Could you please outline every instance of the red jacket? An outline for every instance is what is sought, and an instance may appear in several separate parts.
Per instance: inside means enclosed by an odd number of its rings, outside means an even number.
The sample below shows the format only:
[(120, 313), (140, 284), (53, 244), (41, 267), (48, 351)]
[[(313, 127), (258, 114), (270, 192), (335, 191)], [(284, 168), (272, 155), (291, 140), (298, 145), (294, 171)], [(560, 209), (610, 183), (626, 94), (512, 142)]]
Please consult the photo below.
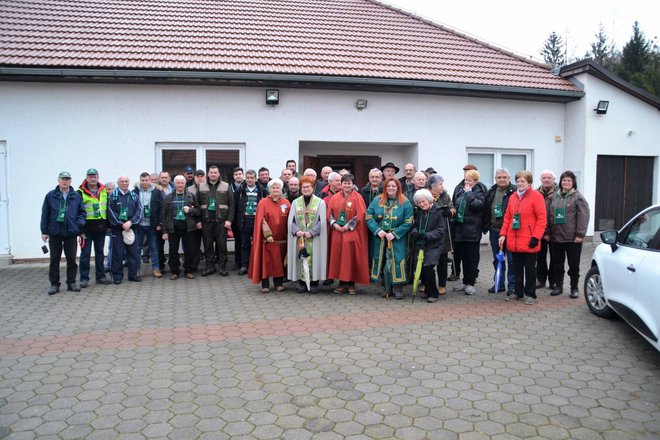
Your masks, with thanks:
[[(524, 194), (521, 200), (515, 191), (510, 197), (499, 236), (506, 236), (506, 247), (508, 251), (522, 253), (537, 253), (540, 249), (540, 243), (545, 229), (547, 216), (545, 203), (543, 195), (530, 187)], [(512, 229), (512, 225), (514, 214), (520, 214), (520, 229)], [(539, 240), (536, 247), (532, 248), (529, 247), (530, 241), (533, 237)]]

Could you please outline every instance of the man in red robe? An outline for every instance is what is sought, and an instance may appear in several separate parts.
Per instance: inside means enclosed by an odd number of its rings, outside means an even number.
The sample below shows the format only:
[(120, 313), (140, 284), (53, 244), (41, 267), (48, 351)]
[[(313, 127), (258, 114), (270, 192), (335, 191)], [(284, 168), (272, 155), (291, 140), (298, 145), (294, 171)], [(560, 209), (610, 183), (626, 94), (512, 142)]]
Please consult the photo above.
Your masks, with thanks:
[(368, 251), (367, 230), (365, 221), (366, 209), (363, 199), (359, 193), (354, 190), (353, 175), (347, 174), (341, 178), (342, 190), (330, 198), (328, 212), (328, 223), (330, 227), (330, 257), (327, 278), (340, 279), (339, 284), (334, 293), (343, 293), (356, 294), (355, 283), (369, 284)]
[(255, 284), (261, 282), (263, 294), (270, 290), (269, 283), (269, 277), (273, 277), (273, 283), (277, 291), (284, 290), (283, 283), (285, 272), (283, 263), (286, 259), (287, 241), (287, 224), (290, 207), (289, 201), (282, 197), (283, 182), (279, 179), (274, 179), (268, 182), (269, 195), (259, 202), (255, 215), (253, 239), (253, 248), (250, 256), (249, 271), (248, 275)]

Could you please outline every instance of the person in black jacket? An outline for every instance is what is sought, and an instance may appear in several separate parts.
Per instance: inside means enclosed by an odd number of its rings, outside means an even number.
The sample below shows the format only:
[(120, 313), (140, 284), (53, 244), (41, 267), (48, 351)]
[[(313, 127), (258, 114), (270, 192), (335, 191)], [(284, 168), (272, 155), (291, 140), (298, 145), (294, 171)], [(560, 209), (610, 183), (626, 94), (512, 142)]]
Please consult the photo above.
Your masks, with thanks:
[(474, 287), (478, 273), (478, 268), (480, 256), (479, 243), (482, 235), (483, 213), (487, 188), (483, 183), (479, 182), (480, 174), (475, 170), (469, 170), (465, 172), (464, 186), (458, 189), (453, 200), (456, 210), (456, 215), (454, 219), (455, 233), (455, 257), (463, 264), (463, 277), (462, 284), (454, 288), (455, 291), (464, 291), (466, 295), (473, 295), (477, 292)]
[(424, 252), (421, 276), (421, 280), (425, 287), (424, 295), (429, 303), (433, 303), (437, 301), (439, 293), (436, 283), (435, 268), (438, 264), (444, 251), (445, 236), (447, 232), (445, 219), (442, 213), (442, 209), (435, 203), (432, 193), (426, 189), (419, 189), (412, 198), (418, 208), (415, 217), (415, 221), (410, 233), (411, 239), (414, 245), (413, 252), (413, 264), (416, 270), (418, 253), (421, 248)]
[[(493, 256), (493, 263), (495, 270), (498, 264), (497, 255), (500, 249), (498, 241), (504, 217), (508, 204), (509, 198), (516, 190), (516, 186), (511, 183), (509, 170), (502, 168), (496, 170), (495, 176), (496, 182), (487, 192), (484, 212), (483, 231), (484, 234), (489, 233), (490, 244)], [(491, 293), (497, 293), (506, 291), (513, 295), (515, 288), (515, 275), (513, 269), (513, 257), (511, 253), (507, 251), (505, 246), (504, 251), (506, 255), (506, 259), (502, 266), (502, 275), (498, 286), (493, 285), (488, 291)], [(505, 290), (505, 273), (508, 286)]]
[(368, 177), (369, 181), (364, 187), (360, 189), (360, 194), (365, 202), (365, 206), (368, 208), (372, 201), (383, 192), (383, 175), (379, 168), (374, 168), (369, 171)]
[(44, 199), (42, 209), (40, 227), (43, 241), (49, 243), (50, 253), (49, 280), (51, 285), (48, 294), (53, 295), (59, 291), (60, 281), (59, 265), (63, 249), (67, 264), (66, 277), (67, 290), (76, 292), (80, 291), (80, 286), (76, 283), (76, 279), (78, 267), (76, 263), (77, 243), (77, 237), (83, 232), (86, 216), (85, 208), (80, 194), (71, 188), (71, 176), (69, 172), (63, 171), (58, 175), (58, 186), (48, 192)]
[(266, 189), (257, 184), (257, 173), (253, 170), (248, 170), (245, 174), (245, 180), (236, 192), (236, 198), (235, 223), (239, 226), (241, 237), (241, 267), (238, 274), (243, 275), (247, 274), (251, 251), (255, 217), (257, 205), (261, 199), (267, 195)]
[[(149, 173), (143, 172), (140, 176), (140, 184), (133, 191), (139, 198), (142, 209), (142, 216), (140, 221), (135, 230), (136, 234), (136, 240), (139, 245), (143, 243), (146, 236), (153, 273), (153, 277), (158, 278), (162, 278), (162, 273), (160, 269), (158, 241), (160, 237), (161, 226), (160, 219), (160, 214), (164, 197), (163, 192), (157, 189), (151, 182)], [(140, 260), (138, 260), (138, 273), (140, 270)]]
[[(135, 232), (142, 219), (142, 209), (139, 197), (129, 189), (129, 177), (124, 175), (118, 177), (117, 186), (108, 198), (107, 213), (108, 223), (111, 229), (112, 257), (111, 266), (112, 280), (114, 284), (121, 284), (123, 277), (123, 264), (122, 260), (125, 253), (128, 261), (128, 281), (138, 282), (142, 281), (138, 274), (140, 255), (140, 244), (135, 238)], [(132, 230), (133, 241), (128, 240)], [(128, 235), (125, 241), (124, 234)]]

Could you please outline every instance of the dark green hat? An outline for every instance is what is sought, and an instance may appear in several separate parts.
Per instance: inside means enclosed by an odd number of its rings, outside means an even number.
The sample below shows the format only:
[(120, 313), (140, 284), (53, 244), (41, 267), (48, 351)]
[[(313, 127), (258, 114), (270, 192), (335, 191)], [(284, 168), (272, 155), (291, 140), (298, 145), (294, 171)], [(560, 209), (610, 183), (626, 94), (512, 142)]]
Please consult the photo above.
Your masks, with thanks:
[(71, 174), (67, 171), (61, 171), (58, 176), (58, 178), (72, 179), (71, 178)]
[(97, 175), (99, 174), (97, 170), (95, 168), (92, 168), (88, 169), (86, 174), (89, 175)]

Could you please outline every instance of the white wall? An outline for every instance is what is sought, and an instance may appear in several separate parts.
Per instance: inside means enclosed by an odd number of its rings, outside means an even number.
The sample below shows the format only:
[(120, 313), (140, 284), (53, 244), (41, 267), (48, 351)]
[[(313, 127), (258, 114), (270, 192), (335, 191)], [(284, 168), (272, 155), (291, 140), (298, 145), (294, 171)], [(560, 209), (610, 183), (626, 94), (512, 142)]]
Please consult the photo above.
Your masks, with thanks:
[[(575, 77), (585, 86), (586, 97), (579, 101), (567, 105), (567, 136), (575, 140), (574, 149), (566, 152), (566, 169), (582, 170), (583, 176), (578, 182), (580, 189), (590, 203), (591, 214), (588, 236), (593, 234), (595, 221), (596, 171), (597, 155), (646, 156), (655, 156), (653, 183), (653, 203), (660, 203), (660, 181), (658, 177), (659, 168), (658, 157), (660, 153), (660, 112), (654, 107), (587, 73)], [(606, 115), (597, 115), (594, 111), (599, 100), (609, 101), (609, 107)]]
[[(15, 258), (40, 258), (39, 223), (40, 209), (44, 194), (55, 186), (58, 172), (64, 169), (71, 172), (76, 186), (82, 182), (86, 168), (97, 167), (102, 181), (113, 180), (120, 174), (136, 175), (156, 167), (155, 146), (156, 142), (202, 142), (245, 143), (246, 151), (244, 167), (257, 168), (262, 165), (274, 170), (282, 169), (286, 158), (299, 157), (299, 141), (362, 142), (417, 145), (418, 164), (421, 169), (432, 166), (443, 175), (450, 189), (462, 178), (462, 168), (467, 159), (466, 147), (534, 149), (532, 170), (535, 176), (544, 168), (562, 169), (564, 160), (564, 144), (554, 142), (555, 135), (564, 138), (564, 104), (422, 95), (287, 89), (280, 89), (280, 106), (265, 106), (265, 88), (197, 86), (18, 83), (0, 83), (0, 140), (6, 141), (8, 152), (11, 247)], [(359, 98), (369, 99), (368, 108), (357, 112), (354, 101)]]

